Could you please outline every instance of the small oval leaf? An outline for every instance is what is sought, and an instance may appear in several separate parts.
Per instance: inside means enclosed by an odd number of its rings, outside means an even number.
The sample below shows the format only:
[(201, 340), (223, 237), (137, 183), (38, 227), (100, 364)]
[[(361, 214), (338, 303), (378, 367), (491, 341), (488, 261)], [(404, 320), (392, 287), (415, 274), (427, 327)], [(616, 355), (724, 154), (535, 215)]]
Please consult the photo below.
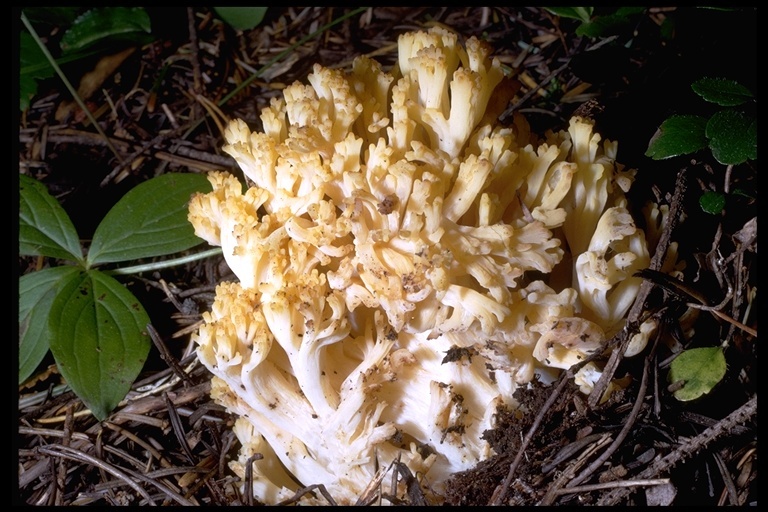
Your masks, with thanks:
[(707, 123), (705, 133), (709, 140), (709, 145), (713, 155), (717, 161), (724, 165), (737, 165), (749, 160), (755, 160), (757, 156), (757, 126), (756, 119), (749, 116), (742, 112), (728, 109), (715, 113)]
[(707, 141), (705, 134), (707, 119), (701, 116), (689, 115), (675, 115), (664, 121), (658, 131), (651, 140), (645, 155), (655, 160), (659, 160), (696, 152), (706, 147)]
[(706, 101), (727, 107), (740, 105), (745, 103), (753, 98), (751, 91), (741, 84), (735, 81), (722, 78), (714, 78), (706, 77), (696, 81), (692, 85), (692, 89)]
[(50, 347), (60, 372), (72, 389), (89, 408), (98, 420), (104, 420), (126, 395), (144, 365), (151, 345), (146, 327), (150, 320), (145, 310), (136, 297), (115, 279), (97, 270), (92, 269), (66, 284), (56, 296), (50, 309), (49, 324), (53, 334)]
[(68, 215), (55, 198), (51, 196), (44, 184), (24, 174), (19, 174), (20, 195), (19, 228), (19, 254), (24, 255), (39, 255), (79, 262), (83, 261), (82, 252), (77, 231)]
[(70, 266), (48, 268), (19, 277), (19, 384), (23, 383), (34, 372), (49, 350), (49, 341), (52, 335), (49, 328), (48, 319), (51, 306), (58, 289), (64, 287), (69, 280), (76, 279), (80, 271), (77, 267)]
[(188, 249), (202, 243), (201, 239), (194, 234), (194, 229), (187, 219), (189, 199), (194, 192), (209, 192), (212, 188), (205, 175), (186, 173), (169, 173), (158, 176), (138, 185), (127, 193), (115, 205), (96, 228), (87, 258), (90, 265), (112, 262), (126, 261), (170, 254)]
[(726, 203), (726, 199), (724, 194), (712, 191), (708, 191), (701, 196), (699, 200), (700, 207), (706, 212), (715, 215), (722, 213)]
[(249, 30), (254, 28), (261, 23), (267, 10), (267, 7), (213, 7), (214, 10), (220, 18), (236, 30)]
[(668, 377), (670, 383), (682, 382), (682, 386), (674, 392), (674, 396), (681, 401), (689, 401), (694, 400), (710, 392), (724, 377), (726, 370), (726, 363), (722, 347), (708, 347), (685, 350), (672, 361)]

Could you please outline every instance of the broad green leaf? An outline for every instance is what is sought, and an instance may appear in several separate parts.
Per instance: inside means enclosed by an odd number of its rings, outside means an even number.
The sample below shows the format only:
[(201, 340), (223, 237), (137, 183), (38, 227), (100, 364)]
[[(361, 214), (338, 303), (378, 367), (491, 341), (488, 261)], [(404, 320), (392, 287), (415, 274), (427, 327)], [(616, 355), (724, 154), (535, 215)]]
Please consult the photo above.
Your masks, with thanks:
[(706, 117), (691, 115), (675, 115), (665, 120), (650, 142), (645, 155), (655, 160), (659, 160), (696, 152), (707, 147), (707, 141), (705, 133), (707, 121)]
[(681, 401), (687, 401), (694, 400), (710, 392), (724, 377), (726, 370), (726, 363), (722, 347), (713, 347), (697, 348), (685, 350), (672, 361), (668, 377), (669, 383), (676, 383), (682, 381), (682, 387), (674, 392), (675, 397)]
[(588, 22), (590, 19), (593, 12), (593, 7), (545, 7), (545, 9), (558, 16), (579, 20), (583, 22)]
[(724, 209), (726, 202), (725, 196), (724, 194), (712, 191), (708, 191), (700, 196), (699, 203), (703, 211), (715, 215), (720, 214)]
[(137, 298), (126, 288), (113, 278), (92, 268), (71, 281), (59, 290), (50, 308), (49, 329), (53, 335), (50, 341), (50, 347), (60, 372), (72, 389), (89, 408), (98, 420), (104, 420), (126, 395), (145, 363), (150, 347), (150, 342), (146, 327), (150, 322), (149, 317)]
[(267, 7), (214, 7), (213, 9), (222, 20), (237, 30), (249, 30), (254, 28), (261, 23), (267, 10)]
[(19, 384), (25, 381), (36, 369), (48, 351), (51, 334), (48, 323), (49, 312), (57, 290), (65, 285), (69, 281), (78, 277), (80, 271), (77, 267), (69, 266), (47, 268), (19, 277)]
[(38, 45), (30, 33), (23, 31), (19, 33), (20, 38), (19, 77), (20, 110), (24, 111), (29, 106), (30, 100), (37, 92), (37, 88), (38, 80), (42, 80), (53, 76), (54, 70)]
[(716, 160), (725, 165), (737, 165), (749, 160), (755, 160), (757, 156), (757, 124), (756, 119), (738, 111), (728, 109), (715, 113), (707, 122), (705, 134), (709, 141), (709, 145)]
[(706, 77), (696, 81), (692, 85), (693, 90), (706, 101), (727, 107), (740, 105), (752, 99), (753, 95), (750, 90), (741, 84), (735, 81), (721, 78), (712, 78)]
[(79, 262), (83, 261), (82, 252), (77, 231), (68, 215), (55, 198), (51, 196), (44, 184), (24, 174), (19, 174), (20, 198), (19, 225), (19, 255), (39, 255)]
[[(79, 16), (64, 34), (60, 44), (62, 51), (69, 52), (80, 50), (113, 38), (129, 39), (133, 36), (144, 36), (151, 32), (151, 24), (149, 16), (143, 7), (102, 7), (92, 9)], [(144, 41), (145, 37), (139, 37), (138, 41)]]
[(184, 173), (169, 173), (155, 177), (133, 188), (110, 210), (100, 224), (96, 228), (87, 258), (90, 265), (112, 262), (126, 261), (170, 254), (188, 249), (200, 244), (202, 240), (194, 234), (194, 229), (188, 221), (188, 202), (193, 193), (210, 191), (212, 187), (204, 175)]

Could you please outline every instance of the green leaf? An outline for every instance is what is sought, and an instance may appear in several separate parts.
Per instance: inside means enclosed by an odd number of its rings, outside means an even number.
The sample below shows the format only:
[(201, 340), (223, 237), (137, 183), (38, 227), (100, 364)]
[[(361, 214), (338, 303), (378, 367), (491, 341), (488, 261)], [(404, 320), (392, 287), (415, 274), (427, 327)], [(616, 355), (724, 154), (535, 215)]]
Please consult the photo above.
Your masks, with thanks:
[(38, 81), (49, 78), (54, 75), (54, 70), (47, 59), (45, 55), (30, 33), (23, 31), (20, 34), (20, 56), (19, 65), (20, 63), (19, 78), (20, 110), (24, 111), (28, 108), (31, 98), (37, 94)]
[(707, 121), (706, 117), (691, 115), (675, 115), (665, 120), (650, 142), (645, 155), (655, 160), (659, 160), (696, 152), (707, 147), (707, 139), (705, 133)]
[(211, 191), (211, 185), (203, 174), (169, 173), (158, 176), (140, 184), (131, 190), (115, 204), (96, 228), (87, 258), (90, 266), (103, 263), (133, 260), (169, 254), (185, 250), (200, 244), (202, 240), (194, 234), (194, 229), (188, 221), (188, 202), (193, 193)]
[(82, 252), (77, 231), (68, 215), (57, 201), (49, 193), (44, 184), (24, 174), (19, 174), (20, 198), (19, 225), (19, 255), (39, 255), (79, 262), (83, 262)]
[(145, 363), (151, 345), (147, 331), (150, 320), (142, 305), (134, 295), (115, 279), (97, 270), (92, 269), (81, 274), (79, 278), (68, 281), (55, 297), (50, 309), (49, 328), (53, 335), (50, 342), (50, 347), (60, 372), (73, 390), (90, 409), (98, 420), (104, 420), (126, 395)]
[(726, 363), (722, 347), (713, 347), (697, 348), (684, 351), (672, 361), (668, 377), (669, 383), (683, 382), (683, 386), (674, 392), (675, 397), (681, 401), (687, 401), (694, 400), (710, 392), (724, 377), (726, 370)]
[(31, 100), (37, 93), (38, 87), (38, 83), (35, 78), (28, 76), (19, 76), (19, 108), (22, 112), (29, 108)]
[(665, 17), (660, 26), (660, 34), (662, 41), (670, 42), (674, 39), (676, 31), (676, 24), (675, 20), (671, 17)]
[(23, 382), (35, 371), (49, 349), (49, 341), (52, 335), (48, 323), (50, 309), (58, 288), (65, 286), (67, 282), (78, 277), (80, 270), (72, 266), (64, 266), (48, 268), (19, 277), (19, 385)]
[(721, 213), (725, 207), (726, 201), (724, 194), (712, 191), (708, 191), (700, 196), (699, 203), (702, 210), (713, 215), (717, 215)]
[(569, 18), (579, 20), (583, 22), (587, 22), (590, 21), (593, 11), (593, 7), (545, 7), (546, 10), (554, 14), (565, 18)]
[(712, 78), (706, 77), (696, 81), (692, 85), (692, 89), (706, 101), (727, 107), (740, 105), (745, 103), (754, 97), (750, 90), (741, 84), (735, 81), (722, 78)]
[(113, 38), (123, 39), (138, 36), (144, 36), (151, 32), (151, 24), (149, 16), (143, 7), (104, 7), (91, 9), (77, 18), (69, 29), (64, 33), (60, 45), (63, 52), (70, 52), (86, 48)]
[[(614, 19), (605, 17), (596, 17), (594, 20), (582, 23), (576, 30), (576, 34), (579, 36), (583, 36), (595, 38), (610, 34), (610, 33), (615, 31), (622, 23), (616, 23)], [(625, 22), (627, 20), (622, 19), (621, 22)]]
[(267, 10), (267, 7), (213, 7), (214, 10), (220, 18), (236, 30), (249, 30), (254, 28), (261, 23)]
[(47, 5), (48, 6), (26, 7), (23, 10), (24, 15), (33, 23), (63, 26), (69, 26), (76, 18), (80, 9), (79, 7), (66, 7), (62, 6), (58, 7)]
[(748, 191), (740, 187), (732, 189), (731, 194), (735, 196), (740, 196), (752, 200), (756, 199), (756, 191), (751, 191), (753, 192)]
[(593, 38), (606, 36), (619, 33), (623, 28), (627, 27), (631, 20), (629, 17), (638, 13), (643, 12), (644, 8), (639, 7), (635, 8), (619, 8), (615, 13), (602, 16), (598, 16), (584, 23), (576, 29), (576, 34), (582, 36), (593, 37)]
[(716, 160), (725, 165), (737, 165), (749, 160), (755, 160), (757, 156), (757, 124), (756, 119), (738, 111), (728, 109), (716, 113), (707, 121), (705, 133), (709, 140), (709, 145)]

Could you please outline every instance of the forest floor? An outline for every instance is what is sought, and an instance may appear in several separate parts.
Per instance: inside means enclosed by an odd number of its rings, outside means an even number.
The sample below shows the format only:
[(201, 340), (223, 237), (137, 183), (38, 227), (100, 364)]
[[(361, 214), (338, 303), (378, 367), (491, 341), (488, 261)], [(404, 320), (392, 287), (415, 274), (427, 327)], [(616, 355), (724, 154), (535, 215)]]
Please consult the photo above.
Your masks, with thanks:
[[(628, 384), (604, 403), (595, 403), (565, 377), (548, 386), (538, 385), (519, 399), (532, 414), (502, 419), (488, 437), (497, 454), (466, 473), (456, 475), (443, 504), (588, 505), (753, 505), (757, 503), (757, 360), (756, 271), (757, 173), (755, 161), (727, 168), (705, 153), (655, 162), (644, 154), (660, 123), (674, 113), (698, 113), (702, 107), (690, 84), (703, 76), (731, 78), (756, 91), (756, 9), (727, 11), (687, 8), (647, 9), (614, 35), (596, 38), (576, 35), (579, 21), (557, 17), (542, 8), (469, 8), (381, 7), (366, 9), (297, 46), (226, 102), (221, 102), (241, 83), (291, 45), (353, 8), (270, 8), (259, 27), (236, 32), (204, 7), (188, 8), (149, 9), (154, 42), (110, 57), (109, 71), (90, 75), (97, 82), (86, 101), (114, 145), (105, 144), (56, 77), (45, 81), (19, 120), (19, 171), (40, 180), (61, 203), (85, 240), (114, 203), (135, 185), (165, 172), (237, 171), (234, 161), (222, 151), (223, 137), (216, 120), (240, 118), (257, 127), (259, 111), (288, 84), (305, 78), (314, 63), (347, 69), (357, 55), (366, 54), (391, 67), (399, 33), (436, 25), (448, 26), (465, 39), (475, 35), (489, 42), (502, 63), (512, 69), (523, 86), (508, 108), (525, 114), (535, 132), (566, 127), (573, 112), (593, 117), (603, 138), (619, 141), (619, 162), (638, 171), (629, 199), (637, 206), (652, 201), (669, 206), (677, 225), (656, 248), (665, 252), (673, 241), (684, 270), (678, 287), (648, 275), (637, 313), (661, 318), (667, 341), (655, 343), (633, 359), (603, 357), (615, 377)], [(217, 283), (234, 278), (221, 257), (132, 278), (128, 284), (145, 306), (160, 337), (134, 389), (157, 389), (141, 398), (136, 390), (102, 423), (85, 413), (77, 396), (65, 389), (50, 355), (30, 381), (19, 387), (18, 428), (18, 502), (32, 505), (83, 505), (136, 504), (217, 506), (259, 503), (258, 497), (242, 495), (227, 465), (238, 453), (229, 415), (209, 397), (210, 374), (195, 362), (189, 336), (211, 303)], [(711, 393), (690, 403), (677, 400), (666, 378), (671, 360), (682, 348), (724, 345), (728, 372)], [(703, 212), (697, 201), (703, 192), (738, 190), (744, 194), (730, 194), (722, 215)], [(96, 58), (64, 68), (74, 83), (95, 67)], [(51, 262), (19, 256), (19, 275)], [(398, 504), (419, 504), (418, 493), (407, 496)], [(689, 308), (696, 311), (680, 326), (681, 314)], [(57, 32), (49, 28), (43, 40), (56, 41)]]

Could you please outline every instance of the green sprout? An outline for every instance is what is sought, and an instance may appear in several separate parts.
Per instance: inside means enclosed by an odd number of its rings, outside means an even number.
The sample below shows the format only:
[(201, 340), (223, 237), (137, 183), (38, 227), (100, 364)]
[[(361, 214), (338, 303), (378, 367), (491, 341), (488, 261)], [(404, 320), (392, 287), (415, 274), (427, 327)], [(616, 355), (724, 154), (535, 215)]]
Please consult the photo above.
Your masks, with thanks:
[[(651, 140), (645, 155), (655, 160), (659, 160), (697, 153), (708, 149), (717, 162), (728, 167), (739, 165), (751, 160), (757, 160), (757, 121), (754, 111), (741, 108), (753, 104), (754, 96), (745, 86), (736, 81), (723, 78), (703, 77), (692, 84), (692, 90), (705, 101), (722, 107), (710, 116), (687, 114), (673, 115), (663, 122)], [(722, 212), (726, 203), (726, 197), (723, 193), (711, 191), (702, 195), (699, 202), (702, 209), (707, 213), (718, 214)]]
[(642, 7), (620, 7), (603, 14), (595, 14), (594, 7), (544, 7), (547, 11), (564, 18), (568, 18), (577, 20), (581, 22), (576, 29), (575, 33), (580, 36), (584, 36), (594, 38), (604, 37), (615, 34), (631, 26), (632, 19), (636, 15), (644, 12), (646, 8)]

